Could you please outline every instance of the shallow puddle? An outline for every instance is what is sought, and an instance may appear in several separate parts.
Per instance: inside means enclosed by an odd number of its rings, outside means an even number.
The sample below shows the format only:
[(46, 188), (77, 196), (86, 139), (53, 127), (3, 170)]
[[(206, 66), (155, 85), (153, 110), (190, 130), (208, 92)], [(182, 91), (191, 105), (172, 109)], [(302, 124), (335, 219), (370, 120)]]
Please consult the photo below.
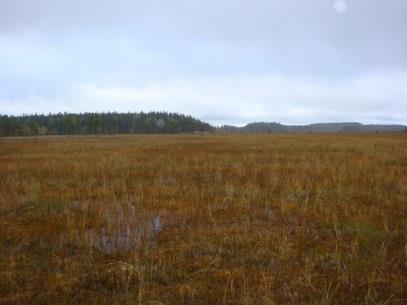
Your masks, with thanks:
[(78, 246), (82, 246), (86, 245), (92, 248), (96, 249), (105, 254), (113, 254), (119, 252), (127, 252), (137, 248), (139, 248), (146, 244), (154, 243), (158, 235), (166, 227), (166, 220), (159, 214), (141, 217), (136, 219), (132, 218), (128, 223), (119, 222), (108, 230), (106, 226), (98, 229), (92, 228), (87, 230), (85, 234), (77, 234), (76, 243)]

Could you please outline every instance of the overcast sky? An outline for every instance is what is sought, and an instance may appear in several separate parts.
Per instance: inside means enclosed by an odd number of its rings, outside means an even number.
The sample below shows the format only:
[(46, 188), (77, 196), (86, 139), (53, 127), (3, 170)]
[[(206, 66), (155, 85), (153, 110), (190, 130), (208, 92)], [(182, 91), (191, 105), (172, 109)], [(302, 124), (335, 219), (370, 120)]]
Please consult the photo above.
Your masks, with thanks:
[(0, 113), (6, 114), (101, 111), (139, 111), (162, 110), (189, 114), (214, 124), (243, 124), (253, 121), (276, 121), (284, 123), (301, 123), (343, 121), (358, 121), (366, 123), (407, 123), (407, 0), (179, 0), (166, 1), (148, 0), (0, 0)]

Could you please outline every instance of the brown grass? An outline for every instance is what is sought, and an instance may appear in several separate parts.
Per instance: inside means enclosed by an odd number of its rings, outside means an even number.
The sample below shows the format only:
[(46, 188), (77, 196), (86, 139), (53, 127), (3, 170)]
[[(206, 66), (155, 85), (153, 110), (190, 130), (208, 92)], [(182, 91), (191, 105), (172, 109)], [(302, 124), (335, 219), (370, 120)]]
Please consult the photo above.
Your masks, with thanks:
[(0, 139), (0, 304), (248, 304), (406, 304), (407, 135), (384, 135), (354, 135), (174, 136), (62, 137), (27, 139)]

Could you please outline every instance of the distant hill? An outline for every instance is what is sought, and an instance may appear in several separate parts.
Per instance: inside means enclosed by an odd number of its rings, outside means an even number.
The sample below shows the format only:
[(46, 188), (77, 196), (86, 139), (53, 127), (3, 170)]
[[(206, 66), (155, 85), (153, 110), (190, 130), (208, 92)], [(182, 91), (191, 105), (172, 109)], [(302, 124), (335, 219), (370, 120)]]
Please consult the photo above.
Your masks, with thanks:
[(364, 132), (398, 132), (407, 131), (407, 126), (401, 125), (382, 125), (372, 124), (366, 125), (355, 122), (331, 123), (320, 123), (305, 125), (285, 125), (274, 122), (256, 122), (254, 123), (250, 123), (242, 127), (235, 127), (226, 125), (218, 128), (218, 132), (231, 133), (341, 133)]
[(192, 117), (176, 113), (158, 112), (123, 113), (111, 112), (107, 113), (83, 113), (79, 114), (69, 113), (62, 113), (45, 115), (41, 114), (17, 116), (0, 115), (0, 136), (20, 136), (43, 135), (64, 135), (97, 134), (119, 134), (142, 133), (177, 133), (200, 132), (210, 132), (214, 130), (213, 126)]

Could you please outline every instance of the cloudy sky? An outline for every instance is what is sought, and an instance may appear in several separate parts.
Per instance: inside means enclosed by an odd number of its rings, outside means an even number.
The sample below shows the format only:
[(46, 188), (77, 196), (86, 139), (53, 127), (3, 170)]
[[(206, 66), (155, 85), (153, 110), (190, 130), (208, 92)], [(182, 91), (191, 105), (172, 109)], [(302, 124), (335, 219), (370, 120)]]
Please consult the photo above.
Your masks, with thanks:
[(284, 123), (303, 123), (337, 121), (358, 121), (366, 123), (407, 123), (407, 0), (175, 0), (169, 1), (159, 0), (0, 0), (0, 114), (102, 111), (137, 111), (164, 110), (189, 114), (214, 124), (242, 124), (254, 121), (278, 121)]

